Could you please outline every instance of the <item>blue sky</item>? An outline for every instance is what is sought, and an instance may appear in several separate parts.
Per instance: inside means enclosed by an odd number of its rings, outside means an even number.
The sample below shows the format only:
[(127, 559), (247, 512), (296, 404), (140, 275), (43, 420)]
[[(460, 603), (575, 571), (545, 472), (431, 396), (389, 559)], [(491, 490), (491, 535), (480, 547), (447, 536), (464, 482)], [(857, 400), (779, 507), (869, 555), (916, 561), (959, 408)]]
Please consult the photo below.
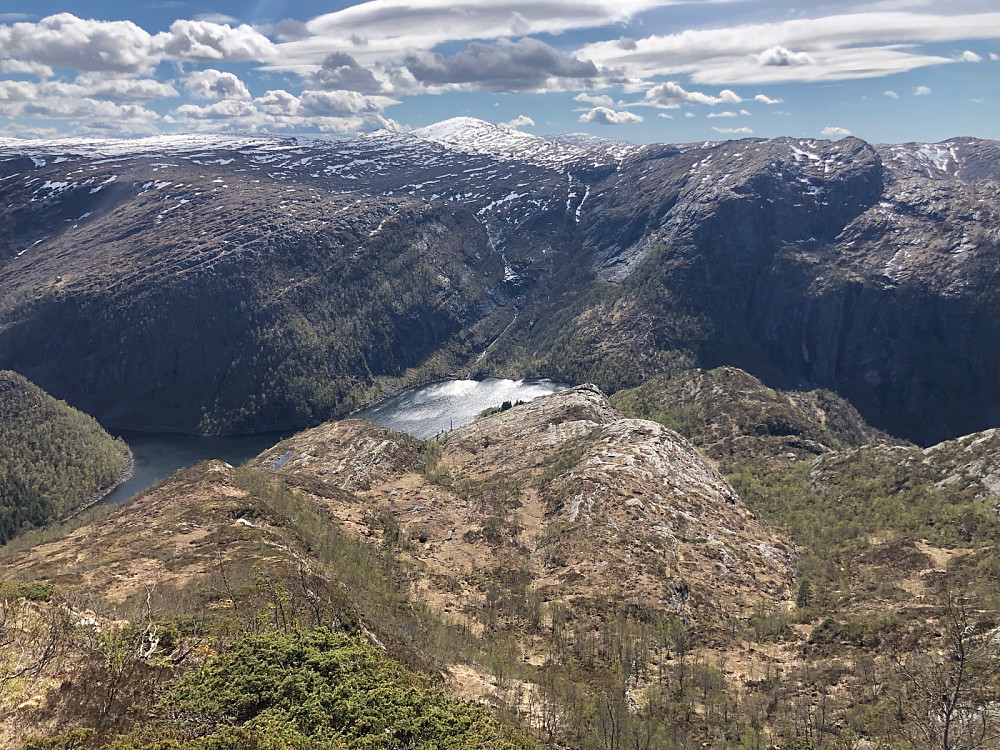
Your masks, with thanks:
[(0, 137), (135, 136), (174, 132), (236, 132), (341, 137), (385, 127), (405, 130), (455, 116), (473, 116), (540, 134), (580, 131), (637, 142), (680, 142), (754, 136), (840, 137), (850, 133), (874, 142), (935, 141), (961, 135), (1000, 139), (1000, 5), (994, 0), (696, 0), (512, 0), (372, 0), (362, 3), (319, 3), (296, 0), (157, 0), (126, 3), (117, 0), (9, 1), (0, 14)]

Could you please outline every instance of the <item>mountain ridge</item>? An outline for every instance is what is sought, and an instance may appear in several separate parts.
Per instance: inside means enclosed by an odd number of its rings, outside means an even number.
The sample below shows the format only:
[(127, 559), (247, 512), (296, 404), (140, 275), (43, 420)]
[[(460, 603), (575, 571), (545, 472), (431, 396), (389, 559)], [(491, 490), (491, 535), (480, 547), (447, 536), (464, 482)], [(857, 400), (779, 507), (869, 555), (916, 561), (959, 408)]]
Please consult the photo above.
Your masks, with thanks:
[[(736, 364), (778, 385), (812, 384), (845, 394), (875, 425), (926, 444), (1000, 423), (1000, 402), (990, 385), (1000, 372), (1000, 358), (988, 347), (990, 332), (1000, 332), (994, 289), (1000, 151), (994, 143), (971, 139), (882, 147), (856, 140), (753, 139), (672, 146), (571, 145), (480, 122), (459, 121), (428, 131), (467, 143), (461, 149), (411, 133), (378, 132), (352, 140), (323, 142), (235, 136), (177, 136), (119, 145), (60, 147), (56, 142), (3, 148), (0, 227), (0, 365), (22, 370), (56, 394), (114, 424), (193, 431), (244, 431), (313, 424), (408, 382), (455, 373), (554, 376), (577, 382), (593, 380), (607, 390), (638, 384), (680, 352), (706, 365)], [(67, 355), (31, 351), (43, 329), (95, 342), (102, 315), (119, 339), (144, 318), (152, 336), (175, 343), (179, 333), (153, 311), (194, 297), (204, 319), (220, 325), (209, 350), (234, 339), (261, 352), (264, 388), (236, 375), (233, 393), (247, 411), (246, 420), (220, 418), (231, 406), (215, 406), (236, 356), (223, 363), (197, 352), (184, 358), (201, 388), (127, 417), (109, 413), (108, 393), (143, 402), (139, 384), (154, 377), (137, 363), (105, 365), (116, 353), (100, 352), (81, 374), (70, 373)], [(381, 257), (362, 272), (374, 273), (404, 246), (421, 279), (422, 302), (386, 317), (375, 311), (403, 294), (398, 288), (365, 282), (358, 287), (358, 322), (379, 332), (346, 358), (332, 349), (332, 325), (295, 295), (331, 299), (352, 256)], [(213, 278), (222, 268), (237, 287), (259, 287), (246, 322)], [(284, 396), (294, 424), (277, 424), (270, 394)], [(481, 134), (497, 132), (510, 139), (490, 152)], [(245, 213), (254, 191), (269, 198)], [(154, 413), (162, 408), (179, 412), (169, 422)], [(295, 373), (275, 372), (291, 355)], [(117, 257), (117, 279), (101, 263)], [(591, 361), (594, 350), (606, 352), (605, 363)], [(342, 382), (332, 390), (321, 385), (324, 378)], [(157, 361), (157, 373), (179, 368)]]

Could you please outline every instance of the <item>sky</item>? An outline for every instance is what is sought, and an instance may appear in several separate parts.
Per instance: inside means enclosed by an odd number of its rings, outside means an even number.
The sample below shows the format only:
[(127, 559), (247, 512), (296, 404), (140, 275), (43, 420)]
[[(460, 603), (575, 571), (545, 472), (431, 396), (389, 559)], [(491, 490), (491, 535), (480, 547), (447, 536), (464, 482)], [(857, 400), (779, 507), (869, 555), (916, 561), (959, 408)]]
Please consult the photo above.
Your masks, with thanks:
[(294, 0), (6, 0), (0, 8), (0, 138), (129, 137), (182, 132), (225, 132), (337, 138), (384, 128), (405, 131), (455, 116), (472, 116), (539, 135), (578, 132), (642, 143), (784, 136), (834, 139), (854, 134), (871, 142), (940, 141), (957, 135), (1000, 139), (1000, 3), (996, 0), (830, 0), (371, 0), (359, 3)]

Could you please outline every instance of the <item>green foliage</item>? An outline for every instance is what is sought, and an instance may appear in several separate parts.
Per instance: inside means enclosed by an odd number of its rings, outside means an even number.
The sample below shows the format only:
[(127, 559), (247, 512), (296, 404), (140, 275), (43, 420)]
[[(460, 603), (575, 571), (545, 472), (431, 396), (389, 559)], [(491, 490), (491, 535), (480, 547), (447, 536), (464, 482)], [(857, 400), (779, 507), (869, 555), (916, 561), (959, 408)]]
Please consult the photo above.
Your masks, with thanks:
[[(256, 747), (293, 748), (455, 748), (493, 748), (500, 750), (535, 747), (533, 742), (496, 722), (481, 708), (455, 701), (405, 671), (372, 646), (356, 638), (324, 630), (271, 633), (246, 638), (224, 654), (209, 661), (203, 668), (190, 672), (162, 699), (162, 711), (190, 748)], [(163, 746), (154, 741), (116, 744), (112, 747), (153, 750)]]
[(124, 442), (107, 434), (94, 419), (51, 397), (15, 372), (3, 371), (0, 375), (0, 545), (29, 528), (42, 526), (84, 503), (99, 490), (114, 483), (126, 468), (128, 449)]
[(7, 580), (0, 582), (0, 600), (16, 598), (24, 598), (30, 601), (36, 601), (47, 602), (51, 601), (54, 594), (54, 590), (51, 584), (33, 581), (29, 582)]

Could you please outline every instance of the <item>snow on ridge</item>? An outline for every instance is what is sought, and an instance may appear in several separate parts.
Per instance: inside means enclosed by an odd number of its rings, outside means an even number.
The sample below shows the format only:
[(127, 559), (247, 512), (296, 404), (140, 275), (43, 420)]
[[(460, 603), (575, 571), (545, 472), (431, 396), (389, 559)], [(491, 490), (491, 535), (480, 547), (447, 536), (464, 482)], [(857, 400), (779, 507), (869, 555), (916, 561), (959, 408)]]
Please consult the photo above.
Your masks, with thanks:
[(615, 150), (605, 145), (597, 147), (592, 143), (582, 145), (573, 138), (549, 138), (537, 136), (508, 127), (469, 117), (456, 117), (414, 130), (409, 134), (425, 141), (430, 141), (462, 153), (487, 155), (505, 161), (520, 161), (553, 169), (561, 170), (576, 162), (591, 161), (597, 156), (598, 161), (611, 162), (615, 157), (609, 151)]
[(154, 155), (160, 153), (180, 153), (211, 149), (237, 150), (242, 149), (283, 149), (296, 144), (295, 139), (266, 136), (243, 136), (216, 134), (170, 134), (138, 138), (69, 138), (28, 140), (5, 138), (0, 140), (0, 154), (4, 151), (23, 154), (72, 154), (84, 156), (133, 156)]

